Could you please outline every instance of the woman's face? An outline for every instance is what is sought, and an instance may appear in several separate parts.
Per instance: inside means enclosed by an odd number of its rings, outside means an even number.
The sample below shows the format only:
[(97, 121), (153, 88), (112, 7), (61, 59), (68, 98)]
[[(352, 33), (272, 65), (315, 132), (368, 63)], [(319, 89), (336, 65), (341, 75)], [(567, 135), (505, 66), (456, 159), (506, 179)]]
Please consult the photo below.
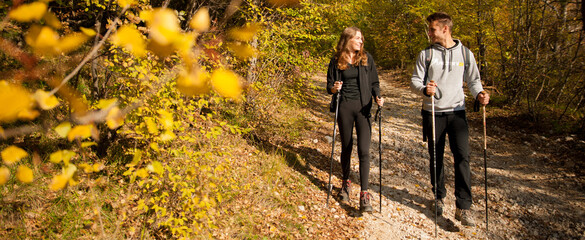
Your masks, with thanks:
[(349, 50), (353, 52), (358, 51), (360, 50), (363, 44), (363, 40), (362, 33), (358, 31), (355, 36), (350, 39), (349, 42), (348, 46)]

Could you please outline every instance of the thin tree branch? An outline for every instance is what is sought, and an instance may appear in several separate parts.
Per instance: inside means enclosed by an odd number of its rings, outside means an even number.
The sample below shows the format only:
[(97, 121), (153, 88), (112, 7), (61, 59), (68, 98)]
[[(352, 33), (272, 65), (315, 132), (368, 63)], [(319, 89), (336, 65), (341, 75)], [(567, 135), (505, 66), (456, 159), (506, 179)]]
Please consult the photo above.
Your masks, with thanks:
[(94, 55), (96, 55), (98, 51), (105, 43), (109, 36), (116, 28), (118, 22), (122, 15), (126, 12), (129, 7), (130, 6), (126, 6), (114, 21), (102, 39), (98, 44), (94, 45), (93, 49), (90, 52), (78, 65), (78, 66), (63, 79), (59, 86), (58, 86), (49, 93), (51, 95), (55, 94), (58, 90), (77, 74), (86, 63), (92, 59)]

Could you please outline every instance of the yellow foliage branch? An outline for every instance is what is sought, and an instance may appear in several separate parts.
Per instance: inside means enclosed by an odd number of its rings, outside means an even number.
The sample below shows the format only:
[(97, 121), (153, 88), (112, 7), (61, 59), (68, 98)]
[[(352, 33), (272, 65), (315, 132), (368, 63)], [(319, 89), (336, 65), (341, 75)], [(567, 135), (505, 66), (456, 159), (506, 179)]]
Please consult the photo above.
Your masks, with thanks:
[[(152, 97), (168, 82), (175, 78), (178, 73), (178, 68), (174, 68), (167, 73), (158, 84), (153, 86), (153, 87), (149, 92), (145, 93), (144, 97), (120, 110), (119, 116), (124, 116), (136, 109), (144, 105), (145, 102)], [(74, 116), (73, 120), (76, 124), (83, 125), (94, 123), (101, 123), (105, 122), (108, 114), (112, 109), (118, 106), (118, 102), (105, 108), (98, 110), (88, 112), (82, 116)], [(3, 130), (0, 134), (0, 139), (4, 140), (13, 137), (27, 135), (42, 130), (43, 128), (37, 125), (25, 125), (27, 126), (22, 126)], [(49, 128), (53, 128), (56, 126), (52, 126)]]

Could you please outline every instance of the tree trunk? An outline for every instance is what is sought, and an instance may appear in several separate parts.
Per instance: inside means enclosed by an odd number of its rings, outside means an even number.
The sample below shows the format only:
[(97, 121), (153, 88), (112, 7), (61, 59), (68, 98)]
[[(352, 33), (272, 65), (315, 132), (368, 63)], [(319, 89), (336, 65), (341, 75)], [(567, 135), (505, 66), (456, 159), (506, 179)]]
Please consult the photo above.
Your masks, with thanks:
[[(250, 58), (249, 63), (247, 78), (247, 82), (250, 83), (251, 83), (255, 82), (257, 78), (256, 73), (257, 58), (256, 56), (252, 56), (254, 57)], [(254, 37), (251, 43), (250, 43), (253, 49), (257, 49), (258, 45), (258, 41), (257, 37)], [(253, 3), (254, 5), (258, 5), (260, 4), (260, 0), (254, 0)]]
[(585, 31), (585, 5), (582, 0), (580, 3), (581, 5), (581, 13), (582, 27), (582, 31)]
[(482, 0), (478, 0), (477, 2), (478, 6), (477, 6), (478, 28), (479, 30), (477, 34), (477, 42), (479, 49), (477, 60), (480, 74), (486, 85), (490, 85), (488, 83), (489, 78), (487, 75), (487, 65), (485, 60), (486, 58), (485, 53), (486, 55), (486, 48), (483, 38), (484, 40), (484, 33), (483, 28), (484, 24), (484, 20), (482, 8)]

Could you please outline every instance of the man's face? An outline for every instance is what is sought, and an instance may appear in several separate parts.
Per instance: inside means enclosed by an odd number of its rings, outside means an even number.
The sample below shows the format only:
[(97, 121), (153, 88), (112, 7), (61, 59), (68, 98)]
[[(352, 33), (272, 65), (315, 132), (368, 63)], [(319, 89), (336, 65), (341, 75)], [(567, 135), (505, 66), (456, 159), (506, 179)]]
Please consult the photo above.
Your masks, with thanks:
[(443, 42), (446, 38), (446, 37), (449, 32), (448, 27), (445, 25), (440, 24), (439, 21), (434, 21), (429, 24), (429, 29), (428, 34), (433, 44), (434, 43), (439, 43)]
[(359, 51), (361, 48), (363, 44), (363, 38), (361, 32), (357, 31), (355, 36), (350, 39), (348, 47), (350, 51)]

